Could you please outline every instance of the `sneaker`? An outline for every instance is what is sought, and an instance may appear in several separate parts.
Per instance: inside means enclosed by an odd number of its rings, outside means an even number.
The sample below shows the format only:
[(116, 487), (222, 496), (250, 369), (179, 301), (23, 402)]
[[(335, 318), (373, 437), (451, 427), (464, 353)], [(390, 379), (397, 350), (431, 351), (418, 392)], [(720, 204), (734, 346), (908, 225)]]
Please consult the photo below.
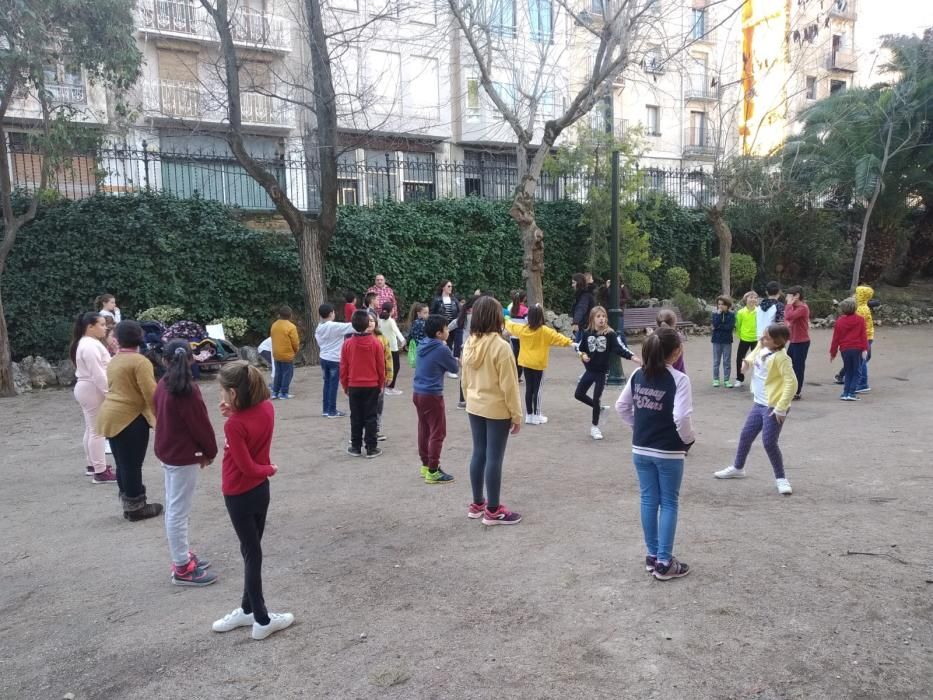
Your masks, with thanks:
[(743, 469), (737, 469), (731, 465), (723, 469), (715, 472), (714, 473), (714, 477), (718, 479), (744, 478), (746, 474)]
[(738, 380), (733, 383), (733, 387), (737, 388), (741, 388), (743, 386), (743, 382), (739, 380)]
[(456, 379), (460, 376), (456, 373), (452, 373), (448, 372), (446, 376), (449, 378), (454, 379)]
[(784, 495), (791, 495), (793, 491), (791, 486), (789, 482), (786, 478), (776, 478), (776, 484), (779, 494)]
[(870, 387), (867, 387), (863, 388), (854, 390), (856, 394), (871, 392), (871, 388)]
[(720, 386), (720, 381), (718, 380), (713, 380), (712, 385), (715, 388), (719, 388)]
[(95, 475), (95, 471), (93, 466), (87, 464), (86, 468), (85, 475), (89, 477), (94, 477)]
[(518, 524), (521, 520), (521, 515), (510, 511), (500, 504), (497, 509), (491, 511), (488, 507), (484, 509), (482, 521), (483, 525), (511, 525)]
[(834, 383), (838, 385), (842, 385), (844, 384), (844, 380), (838, 376), (834, 378)]
[(383, 454), (383, 451), (377, 447), (378, 448), (367, 449), (365, 455), (367, 459), (375, 458)]
[(339, 410), (329, 415), (329, 417), (334, 418), (340, 418), (345, 417), (348, 415), (346, 413)]
[(172, 580), (173, 585), (183, 586), (202, 587), (215, 583), (217, 579), (216, 575), (207, 571), (206, 569), (197, 567), (197, 559), (193, 558), (189, 560), (188, 564), (182, 567), (173, 567)]
[(421, 469), (421, 478), (425, 480), (429, 472), (429, 470), (428, 466), (422, 464)]
[(733, 384), (731, 381), (727, 380), (724, 383), (724, 387), (728, 389), (729, 389), (733, 388)]
[(279, 398), (280, 397), (276, 394), (273, 394), (270, 396), (270, 400), (278, 400)]
[(240, 627), (255, 625), (254, 615), (252, 613), (246, 614), (241, 608), (237, 608), (212, 624), (212, 630), (219, 633), (228, 632)]
[(207, 569), (211, 567), (211, 561), (198, 557), (193, 551), (189, 551), (189, 558), (194, 561), (196, 566), (201, 569)]
[(655, 563), (655, 568), (653, 572), (655, 579), (663, 581), (681, 577), (688, 575), (690, 569), (688, 565), (679, 561), (675, 558), (672, 558), (671, 562), (667, 564), (659, 561)]
[(105, 440), (105, 454), (110, 455), (112, 455), (112, 451), (111, 446), (109, 440)]
[(451, 475), (444, 472), (439, 468), (437, 471), (433, 472), (428, 471), (424, 481), (428, 484), (441, 484), (453, 482), (455, 478)]
[(548, 422), (548, 418), (545, 416), (541, 414), (537, 414), (535, 417), (537, 424), (545, 424)]
[(645, 560), (645, 570), (649, 573), (653, 573), (656, 567), (657, 561), (656, 557), (651, 555), (646, 555)]
[(269, 623), (265, 626), (253, 621), (251, 637), (255, 640), (261, 640), (266, 638), (278, 631), (285, 629), (293, 624), (294, 620), (294, 615), (290, 613), (269, 613)]
[(473, 519), (477, 519), (483, 517), (485, 510), (486, 501), (479, 503), (470, 503), (468, 509), (468, 518)]
[(386, 389), (384, 393), (386, 394), (384, 395), (395, 396), (402, 395), (404, 391), (397, 389)]
[(519, 376), (518, 379), (518, 383), (520, 384), (524, 383), (524, 381), (523, 376)]
[(591, 426), (590, 434), (592, 439), (597, 440), (603, 440), (603, 435), (598, 426)]
[(529, 414), (525, 416), (525, 424), (535, 425), (537, 423), (533, 414)]
[(279, 394), (278, 397), (281, 400), (291, 399), (295, 398), (295, 396), (290, 394)]
[(346, 451), (349, 456), (356, 457), (362, 457), (362, 452), (361, 448), (356, 448), (349, 446)]
[(387, 436), (381, 432), (378, 432), (376, 437), (377, 441), (385, 441), (387, 438)]
[(459, 401), (457, 404), (457, 409), (465, 410), (466, 406), (466, 402), (464, 401)]
[(147, 519), (157, 517), (162, 514), (163, 510), (162, 504), (156, 503), (148, 503), (140, 509), (132, 511), (124, 511), (123, 515), (125, 519), (132, 522), (136, 522)]
[(102, 472), (93, 474), (92, 483), (95, 484), (115, 484), (117, 480), (115, 475), (109, 466)]
[(801, 398), (803, 397), (799, 394), (795, 394), (793, 397), (793, 400), (796, 401), (803, 399)]

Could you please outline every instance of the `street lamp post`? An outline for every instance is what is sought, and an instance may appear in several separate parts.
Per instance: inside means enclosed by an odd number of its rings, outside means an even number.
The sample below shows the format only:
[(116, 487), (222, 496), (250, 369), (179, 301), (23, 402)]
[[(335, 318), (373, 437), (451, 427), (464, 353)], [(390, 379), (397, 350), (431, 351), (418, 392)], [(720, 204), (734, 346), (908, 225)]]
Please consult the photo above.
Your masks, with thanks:
[[(610, 231), (610, 267), (609, 308), (608, 313), (610, 325), (618, 334), (620, 331), (622, 311), (620, 307), (619, 274), (619, 163), (620, 155), (618, 150), (613, 150), (611, 156), (611, 208)], [(610, 353), (609, 375), (607, 381), (608, 385), (621, 385), (626, 381), (621, 366), (621, 359), (616, 353)]]

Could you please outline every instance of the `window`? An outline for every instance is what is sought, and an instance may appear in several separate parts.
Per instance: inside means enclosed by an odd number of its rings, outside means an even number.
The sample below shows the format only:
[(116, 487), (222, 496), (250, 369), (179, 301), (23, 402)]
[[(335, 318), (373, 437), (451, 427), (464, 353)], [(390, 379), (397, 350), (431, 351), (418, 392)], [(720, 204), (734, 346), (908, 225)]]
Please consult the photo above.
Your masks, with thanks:
[(399, 53), (383, 51), (371, 50), (367, 64), (375, 99), (373, 107), (375, 112), (385, 115), (401, 113), (401, 59)]
[(515, 110), (518, 105), (518, 99), (516, 87), (512, 82), (494, 82), (493, 87), (500, 97), (510, 109)]
[(385, 200), (393, 197), (397, 174), (394, 161), (395, 153), (372, 149), (365, 149), (366, 186), (370, 202)]
[(338, 156), (337, 173), (337, 197), (339, 205), (357, 204), (359, 200), (359, 168), (355, 162), (353, 152), (347, 152)]
[(830, 96), (846, 90), (847, 86), (846, 81), (838, 80), (830, 80)]
[(655, 105), (646, 105), (646, 119), (645, 124), (648, 136), (660, 136), (660, 107)]
[(403, 183), (403, 198), (405, 202), (415, 201), (430, 200), (435, 198), (435, 186), (434, 182), (435, 166), (433, 153), (402, 153), (404, 170)]
[(651, 48), (646, 54), (643, 63), (645, 71), (654, 74), (659, 74), (664, 72), (661, 51), (657, 48)]
[(404, 68), (406, 80), (403, 108), (404, 114), (424, 119), (435, 120), (439, 119), (439, 87), (438, 62), (436, 58), (421, 56), (411, 56), (406, 59)]
[(604, 13), (604, 4), (603, 0), (591, 0), (590, 5), (590, 11), (592, 14), (602, 16)]
[(514, 36), (515, 32), (515, 0), (492, 0), (490, 16), (490, 30), (494, 33), (507, 36)]
[(83, 77), (80, 73), (72, 73), (59, 64), (46, 67), (44, 73), (45, 90), (51, 95), (51, 102), (63, 104), (86, 104), (86, 94)]
[(646, 14), (654, 16), (659, 16), (661, 12), (661, 0), (647, 0), (645, 10)]
[(480, 90), (480, 83), (478, 79), (470, 77), (467, 81), (466, 104), (466, 115), (468, 119), (478, 119), (481, 113)]
[(691, 139), (691, 145), (705, 145), (707, 140), (707, 116), (705, 112), (691, 111), (690, 115)]
[(806, 99), (811, 100), (815, 100), (817, 95), (817, 89), (816, 78), (813, 76), (806, 76), (806, 89), (805, 93)]
[(550, 43), (552, 40), (553, 30), (552, 23), (553, 21), (551, 0), (529, 0), (529, 20), (532, 39), (541, 43)]
[(699, 9), (695, 8), (692, 11), (693, 24), (692, 27), (692, 40), (702, 40), (706, 34), (706, 8), (701, 8)]

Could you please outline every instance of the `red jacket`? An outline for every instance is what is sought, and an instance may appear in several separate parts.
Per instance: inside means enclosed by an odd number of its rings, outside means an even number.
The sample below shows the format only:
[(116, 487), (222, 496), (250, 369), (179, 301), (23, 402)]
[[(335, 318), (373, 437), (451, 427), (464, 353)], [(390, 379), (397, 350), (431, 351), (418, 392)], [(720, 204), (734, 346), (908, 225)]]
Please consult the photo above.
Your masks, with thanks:
[(368, 334), (354, 334), (345, 341), (341, 351), (340, 372), (340, 382), (345, 392), (350, 387), (377, 387), (381, 389), (385, 383), (386, 372), (385, 363), (385, 352), (382, 344), (375, 336)]
[(831, 358), (835, 358), (837, 351), (852, 350), (866, 351), (869, 349), (865, 320), (856, 314), (845, 314), (836, 319), (830, 350)]
[(172, 395), (166, 388), (164, 377), (157, 385), (153, 397), (156, 420), (154, 450), (157, 457), (164, 464), (172, 466), (182, 466), (196, 464), (201, 458), (197, 453), (210, 461), (218, 454), (215, 436), (198, 384), (192, 384), (192, 394), (185, 396)]
[(226, 442), (223, 455), (222, 474), (222, 494), (227, 495), (236, 495), (244, 493), (262, 484), (266, 479), (274, 474), (270, 458), (270, 449), (275, 421), (274, 410), (271, 401), (267, 400), (245, 410), (236, 412), (228, 418), (224, 426)]
[(784, 320), (790, 331), (789, 343), (798, 343), (810, 341), (809, 332), (809, 323), (810, 313), (809, 308), (805, 302), (798, 302), (792, 305), (786, 305), (784, 309)]
[(352, 303), (348, 302), (344, 304), (344, 319), (347, 323), (351, 322), (352, 316), (357, 307)]

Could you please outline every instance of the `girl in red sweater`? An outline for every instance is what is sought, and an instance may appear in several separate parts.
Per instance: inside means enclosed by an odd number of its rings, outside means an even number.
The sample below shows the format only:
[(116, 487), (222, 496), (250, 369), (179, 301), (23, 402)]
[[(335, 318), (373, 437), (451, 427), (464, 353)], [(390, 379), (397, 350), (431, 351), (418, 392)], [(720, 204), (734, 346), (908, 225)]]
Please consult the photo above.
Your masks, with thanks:
[(840, 400), (849, 401), (858, 401), (862, 400), (856, 394), (858, 381), (860, 377), (861, 363), (867, 358), (869, 346), (867, 336), (866, 325), (862, 317), (856, 314), (856, 303), (851, 297), (840, 302), (839, 307), (841, 315), (836, 319), (830, 349), (830, 355), (831, 363), (835, 358), (837, 351), (841, 353), (844, 365), (844, 385)]
[(245, 567), (245, 583), (241, 606), (212, 624), (214, 632), (227, 632), (239, 627), (252, 625), (252, 639), (260, 640), (293, 624), (294, 616), (290, 613), (268, 613), (263, 599), (261, 575), (262, 554), (261, 541), (270, 500), (269, 478), (278, 471), (270, 459), (270, 449), (274, 426), (274, 410), (270, 400), (270, 393), (261, 373), (246, 362), (238, 361), (226, 365), (219, 373), (221, 392), (220, 411), (228, 419), (224, 425), (225, 443), (222, 467), (222, 491), (229, 516), (240, 542)]
[(173, 563), (172, 584), (184, 586), (205, 586), (216, 582), (216, 576), (205, 570), (211, 565), (207, 560), (199, 558), (189, 550), (188, 526), (199, 470), (210, 464), (217, 455), (217, 447), (214, 433), (199, 387), (194, 383), (191, 368), (194, 358), (187, 340), (176, 339), (167, 344), (163, 353), (168, 368), (155, 390), (153, 399), (156, 418), (155, 443), (154, 448), (157, 458), (161, 460), (165, 476), (165, 528)]

